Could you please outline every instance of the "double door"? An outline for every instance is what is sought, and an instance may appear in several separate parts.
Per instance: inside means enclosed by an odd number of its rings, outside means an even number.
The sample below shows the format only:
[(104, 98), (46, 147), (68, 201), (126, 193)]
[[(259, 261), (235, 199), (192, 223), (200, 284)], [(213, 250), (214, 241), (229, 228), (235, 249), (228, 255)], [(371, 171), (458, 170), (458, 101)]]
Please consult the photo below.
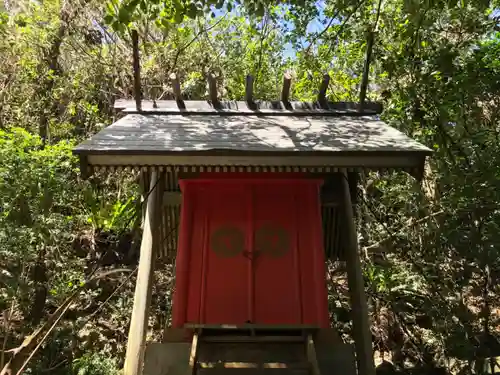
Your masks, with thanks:
[(196, 187), (192, 225), (190, 246), (189, 277), (186, 316), (186, 322), (205, 324), (232, 324), (237, 325), (247, 323), (277, 325), (314, 324), (320, 323), (329, 324), (326, 308), (326, 288), (324, 284), (324, 259), (322, 253), (319, 210), (310, 206), (317, 202), (317, 186), (300, 184), (295, 185), (284, 182), (263, 183), (247, 181), (239, 183), (214, 182), (205, 186), (201, 184)]

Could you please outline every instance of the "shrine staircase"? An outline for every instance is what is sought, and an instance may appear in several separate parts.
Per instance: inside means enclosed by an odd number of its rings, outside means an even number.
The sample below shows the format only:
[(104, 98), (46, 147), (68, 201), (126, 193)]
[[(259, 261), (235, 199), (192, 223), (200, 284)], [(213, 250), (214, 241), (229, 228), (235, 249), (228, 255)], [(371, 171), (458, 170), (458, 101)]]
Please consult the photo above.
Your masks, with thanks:
[(339, 342), (336, 333), (332, 335), (330, 330), (319, 332), (312, 329), (299, 329), (292, 327), (267, 328), (249, 327), (197, 327), (194, 331), (191, 342), (172, 342), (161, 344), (150, 344), (146, 351), (143, 375), (321, 375), (337, 373), (348, 375), (355, 375), (354, 355), (351, 346)]

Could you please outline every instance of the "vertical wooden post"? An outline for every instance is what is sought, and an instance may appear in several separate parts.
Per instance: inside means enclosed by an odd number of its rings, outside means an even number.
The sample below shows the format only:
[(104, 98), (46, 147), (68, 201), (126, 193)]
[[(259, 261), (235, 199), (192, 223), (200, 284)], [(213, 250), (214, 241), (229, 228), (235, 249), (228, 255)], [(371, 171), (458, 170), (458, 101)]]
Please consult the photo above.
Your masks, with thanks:
[(139, 44), (139, 39), (137, 30), (132, 30), (131, 34), (133, 50), (133, 63), (134, 85), (134, 94), (136, 105), (136, 110), (139, 112), (142, 108), (141, 100), (142, 102), (141, 78), (140, 77), (140, 67)]
[(182, 197), (178, 244), (177, 247), (177, 254), (175, 260), (175, 267), (176, 271), (175, 286), (173, 296), (173, 302), (177, 306), (172, 312), (172, 327), (177, 328), (182, 328), (186, 320), (187, 312), (187, 304), (189, 281), (190, 249), (192, 238), (191, 234), (182, 228), (190, 228), (193, 218), (193, 212), (191, 190), (184, 185), (184, 181), (180, 180), (179, 184), (182, 192)]
[(330, 76), (328, 74), (324, 74), (322, 82), (321, 85), (319, 89), (318, 97), (318, 101), (322, 108), (328, 107), (327, 106), (327, 104), (326, 95), (330, 80)]
[(351, 301), (353, 325), (353, 333), (355, 341), (358, 375), (375, 375), (375, 369), (373, 355), (372, 344), (367, 301), (364, 288), (364, 284), (359, 254), (356, 228), (348, 180), (347, 171), (342, 171), (342, 191), (345, 231), (347, 237), (346, 244), (346, 261), (348, 277), (348, 283)]
[(217, 82), (214, 74), (210, 74), (208, 77), (209, 92), (209, 96), (211, 101), (214, 108), (218, 108), (219, 106), (219, 102), (217, 88)]
[(173, 93), (174, 91), (175, 100), (178, 101), (178, 102), (183, 100), (182, 97), (182, 93), (179, 79), (175, 73), (171, 73), (169, 77), (172, 85)]
[(185, 109), (185, 105), (183, 100), (181, 88), (179, 79), (175, 73), (172, 73), (169, 78), (170, 78), (176, 102), (179, 109)]
[(247, 103), (253, 103), (253, 81), (254, 83), (253, 77), (252, 75), (248, 75), (246, 76), (245, 89), (245, 99)]
[(150, 189), (147, 204), (140, 251), (140, 255), (133, 307), (131, 321), (129, 330), (127, 346), (124, 369), (124, 375), (138, 375), (142, 374), (142, 370), (144, 358), (145, 342), (148, 326), (149, 311), (152, 289), (155, 253), (159, 246), (159, 228), (161, 209), (163, 179), (159, 173), (154, 170), (151, 175)]
[(292, 78), (290, 73), (286, 72), (288, 73), (285, 73), (283, 81), (283, 85), (281, 97), (281, 101), (286, 105), (289, 101), (289, 95), (291, 86), (291, 82)]
[(311, 374), (314, 375), (321, 375), (321, 373), (318, 362), (316, 352), (315, 345), (312, 334), (308, 334), (306, 340), (307, 340), (306, 345), (306, 350), (308, 361), (311, 367)]

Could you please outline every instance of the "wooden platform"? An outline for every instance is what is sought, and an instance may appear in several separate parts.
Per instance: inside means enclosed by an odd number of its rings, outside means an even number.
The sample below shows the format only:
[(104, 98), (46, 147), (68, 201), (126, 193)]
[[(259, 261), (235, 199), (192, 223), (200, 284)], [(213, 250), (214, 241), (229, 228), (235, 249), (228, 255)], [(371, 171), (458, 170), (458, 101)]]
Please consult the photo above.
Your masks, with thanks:
[[(225, 375), (238, 374), (259, 375), (268, 374), (323, 375), (335, 373), (355, 375), (354, 353), (351, 346), (343, 344), (334, 330), (319, 329), (311, 326), (298, 327), (294, 326), (261, 326), (249, 325), (224, 327), (218, 326), (190, 325), (185, 327), (193, 333), (191, 342), (171, 342), (162, 344), (151, 344), (146, 348), (144, 375)], [(188, 335), (180, 330), (172, 330), (169, 339), (173, 341), (176, 339), (185, 340)]]

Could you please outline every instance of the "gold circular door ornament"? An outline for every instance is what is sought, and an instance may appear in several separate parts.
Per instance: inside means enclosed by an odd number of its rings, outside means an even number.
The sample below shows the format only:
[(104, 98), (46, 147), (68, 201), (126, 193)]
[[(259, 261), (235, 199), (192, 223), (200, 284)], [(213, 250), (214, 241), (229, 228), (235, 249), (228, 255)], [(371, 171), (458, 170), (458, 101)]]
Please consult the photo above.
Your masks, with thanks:
[(243, 252), (245, 244), (245, 240), (243, 231), (237, 227), (231, 226), (221, 226), (215, 230), (211, 233), (210, 244), (212, 250), (219, 256), (224, 258), (233, 257)]
[(290, 250), (290, 237), (288, 231), (279, 225), (268, 223), (270, 224), (265, 224), (257, 229), (255, 235), (255, 248), (258, 253), (267, 255), (274, 258), (278, 258), (283, 256)]

